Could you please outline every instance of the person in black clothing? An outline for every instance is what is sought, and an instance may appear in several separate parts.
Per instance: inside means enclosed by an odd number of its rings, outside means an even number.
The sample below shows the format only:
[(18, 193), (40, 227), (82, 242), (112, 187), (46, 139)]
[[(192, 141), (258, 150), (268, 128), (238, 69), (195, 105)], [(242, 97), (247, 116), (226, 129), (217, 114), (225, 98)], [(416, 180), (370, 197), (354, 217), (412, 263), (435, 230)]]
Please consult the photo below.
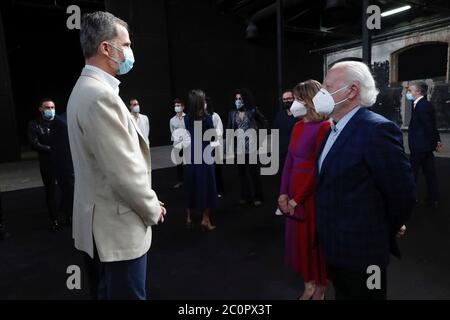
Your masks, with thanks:
[(10, 236), (10, 235), (6, 230), (6, 228), (4, 224), (3, 217), (3, 210), (1, 196), (1, 192), (0, 194), (0, 241), (8, 239)]
[(55, 103), (50, 99), (43, 99), (39, 106), (39, 111), (41, 115), (36, 119), (30, 122), (28, 126), (28, 135), (30, 144), (33, 150), (37, 151), (39, 155), (40, 170), (43, 183), (45, 188), (47, 205), (49, 217), (51, 221), (51, 226), (53, 231), (59, 231), (59, 223), (57, 218), (56, 199), (56, 177), (53, 165), (51, 159), (51, 125), (55, 118)]
[(436, 124), (436, 119), (433, 105), (426, 99), (428, 87), (425, 82), (416, 82), (409, 86), (407, 95), (407, 99), (413, 103), (413, 111), (408, 133), (409, 139), (409, 145), (411, 153), (411, 163), (414, 175), (417, 183), (419, 171), (422, 169), (426, 179), (428, 191), (428, 197), (427, 202), (430, 206), (437, 207), (439, 202), (439, 194), (435, 163), (434, 151), (440, 152), (443, 148), (438, 130)]
[(52, 123), (51, 128), (50, 143), (51, 151), (50, 156), (57, 182), (62, 194), (61, 205), (61, 211), (65, 213), (66, 217), (66, 224), (71, 226), (72, 219), (74, 196), (74, 171), (71, 154), (67, 124), (67, 114), (65, 113), (55, 117)]
[[(239, 204), (243, 205), (252, 202), (255, 207), (262, 206), (263, 196), (262, 187), (260, 176), (260, 166), (259, 162), (255, 163), (249, 163), (253, 156), (257, 157), (258, 145), (258, 140), (252, 141), (247, 137), (242, 137), (243, 139), (238, 138), (234, 149), (235, 159), (237, 162), (240, 157), (245, 156), (245, 164), (237, 164), (239, 175), (241, 190), (241, 199)], [(255, 105), (251, 94), (247, 89), (237, 90), (233, 96), (234, 110), (229, 112), (228, 119), (227, 129), (233, 129), (236, 133), (240, 130), (244, 132), (251, 130), (268, 129), (267, 121), (263, 114), (258, 109)]]
[(279, 130), (279, 140), (280, 168), (279, 173), (281, 174), (284, 166), (287, 154), (293, 128), (298, 119), (294, 117), (290, 110), (294, 101), (294, 95), (292, 90), (285, 90), (282, 96), (283, 108), (278, 111), (276, 118), (274, 122), (273, 129)]

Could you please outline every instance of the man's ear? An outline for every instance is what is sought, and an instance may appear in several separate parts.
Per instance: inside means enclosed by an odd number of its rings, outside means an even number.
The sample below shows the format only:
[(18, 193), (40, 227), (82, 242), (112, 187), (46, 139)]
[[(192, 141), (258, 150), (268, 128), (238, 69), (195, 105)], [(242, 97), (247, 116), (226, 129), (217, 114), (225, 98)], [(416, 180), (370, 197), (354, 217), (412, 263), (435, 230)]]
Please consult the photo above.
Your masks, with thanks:
[(103, 55), (109, 56), (110, 55), (109, 50), (109, 46), (107, 42), (105, 41), (101, 43), (98, 48), (98, 52), (99, 52)]
[(41, 107), (38, 108), (39, 112), (41, 112), (41, 113), (45, 110)]
[(359, 87), (354, 84), (353, 83), (350, 87), (351, 91), (349, 97), (349, 99), (353, 99), (358, 96), (358, 95), (360, 91)]

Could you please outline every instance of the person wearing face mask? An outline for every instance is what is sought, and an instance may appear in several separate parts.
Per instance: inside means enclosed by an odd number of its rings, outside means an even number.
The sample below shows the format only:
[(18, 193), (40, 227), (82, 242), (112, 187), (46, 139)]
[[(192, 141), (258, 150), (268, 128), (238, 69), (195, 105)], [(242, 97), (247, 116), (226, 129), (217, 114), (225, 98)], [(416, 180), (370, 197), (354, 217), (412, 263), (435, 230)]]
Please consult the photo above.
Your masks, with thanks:
[[(188, 144), (190, 140), (190, 137), (186, 129), (187, 127), (187, 116), (185, 112), (185, 106), (183, 101), (179, 99), (174, 99), (174, 109), (175, 115), (170, 121), (171, 140), (173, 141), (173, 147), (178, 150), (180, 150), (180, 158), (183, 158), (184, 147), (183, 146)], [(177, 182), (173, 188), (178, 189), (183, 186), (183, 163), (181, 163), (176, 166), (176, 173)]]
[(42, 99), (39, 105), (39, 114), (38, 118), (30, 122), (28, 126), (28, 136), (29, 142), (33, 150), (37, 152), (39, 156), (40, 171), (45, 190), (48, 214), (51, 222), (51, 229), (55, 232), (59, 231), (60, 227), (57, 215), (56, 194), (56, 177), (54, 168), (52, 164), (51, 155), (51, 138), (52, 124), (56, 118), (55, 105), (52, 99), (46, 99)]
[[(186, 223), (186, 227), (190, 229), (194, 228), (194, 224), (195, 216), (193, 216), (195, 211), (201, 212), (201, 218), (200, 227), (205, 232), (211, 232), (217, 229), (211, 220), (211, 215), (213, 211), (217, 206), (218, 197), (216, 187), (215, 169), (212, 159), (208, 160), (203, 156), (201, 162), (195, 161), (195, 155), (196, 151), (201, 150), (201, 155), (205, 154), (205, 149), (210, 146), (211, 141), (204, 141), (200, 138), (209, 130), (215, 129), (213, 121), (213, 116), (208, 113), (205, 93), (200, 89), (189, 91), (187, 105), (189, 110), (191, 111), (188, 117), (186, 128), (192, 138), (190, 147), (186, 149), (186, 156), (188, 160), (184, 167), (185, 175), (184, 179), (185, 183), (186, 205), (187, 212)], [(201, 125), (201, 136), (196, 136), (195, 127)]]
[[(292, 90), (285, 90), (282, 96), (283, 108), (279, 110), (277, 114), (274, 122), (273, 129), (279, 130), (279, 148), (280, 160), (281, 168), (284, 164), (288, 151), (289, 144), (294, 126), (299, 119), (299, 117), (294, 116), (291, 111), (291, 108), (294, 101), (294, 95)], [(282, 170), (280, 170), (280, 177)]]
[[(235, 139), (234, 148), (235, 160), (240, 156), (245, 158), (245, 164), (237, 164), (239, 174), (241, 193), (241, 198), (238, 204), (243, 205), (251, 203), (256, 207), (262, 206), (263, 194), (260, 178), (260, 166), (259, 162), (250, 164), (251, 154), (254, 156), (258, 149), (258, 140), (250, 141), (250, 138), (241, 136)], [(233, 110), (230, 111), (228, 116), (227, 129), (234, 130), (234, 132), (247, 132), (247, 130), (255, 130), (267, 128), (267, 120), (255, 105), (251, 93), (246, 89), (237, 90), (233, 96)]]
[[(406, 223), (411, 215), (415, 200), (415, 185), (411, 166), (403, 148), (403, 136), (399, 127), (394, 123), (367, 109), (375, 103), (379, 93), (370, 70), (364, 63), (351, 61), (338, 63), (330, 69), (324, 81), (322, 90), (318, 92), (313, 101), (317, 112), (331, 116), (334, 122), (319, 150), (316, 166), (316, 209), (315, 213), (316, 235), (316, 242), (323, 250), (328, 267), (330, 279), (334, 285), (336, 300), (383, 300), (387, 298), (387, 269), (391, 253), (400, 258), (400, 252), (395, 240), (406, 233)], [(376, 285), (368, 285), (373, 279), (368, 279), (376, 269)]]
[(435, 159), (434, 152), (440, 152), (443, 148), (438, 130), (436, 124), (436, 120), (434, 107), (426, 98), (428, 87), (425, 82), (415, 82), (408, 87), (407, 100), (412, 103), (412, 116), (409, 127), (408, 134), (408, 139), (411, 156), (411, 163), (417, 184), (420, 169), (422, 168), (427, 184), (428, 197), (427, 204), (437, 209), (439, 202), (439, 193), (435, 163)]
[(149, 145), (149, 141), (150, 127), (149, 120), (147, 116), (140, 113), (141, 111), (139, 101), (134, 98), (130, 100), (129, 104), (129, 108), (132, 116), (141, 132), (143, 136), (146, 140)]
[(305, 291), (300, 295), (299, 300), (323, 300), (327, 283), (327, 276), (326, 267), (322, 252), (318, 248), (313, 246), (315, 229), (314, 212), (315, 191), (314, 180), (314, 163), (323, 140), (331, 125), (327, 117), (316, 112), (312, 100), (321, 87), (320, 83), (314, 80), (309, 80), (299, 84), (294, 88), (295, 100), (291, 108), (292, 113), (298, 118), (303, 118), (294, 126), (283, 171), (278, 204), (280, 209), (286, 217), (285, 232), (285, 261), (288, 266), (303, 277), (305, 284)]
[(102, 300), (146, 300), (147, 254), (152, 244), (152, 227), (165, 222), (166, 210), (153, 189), (150, 148), (145, 138), (130, 115), (129, 110), (119, 95), (120, 82), (116, 77), (132, 70), (134, 60), (129, 33), (128, 24), (110, 13), (99, 11), (83, 15), (81, 23), (80, 42), (86, 65), (73, 90), (68, 103), (67, 113), (69, 137), (75, 173), (75, 188), (73, 218), (73, 233), (76, 248), (84, 253), (92, 297)]

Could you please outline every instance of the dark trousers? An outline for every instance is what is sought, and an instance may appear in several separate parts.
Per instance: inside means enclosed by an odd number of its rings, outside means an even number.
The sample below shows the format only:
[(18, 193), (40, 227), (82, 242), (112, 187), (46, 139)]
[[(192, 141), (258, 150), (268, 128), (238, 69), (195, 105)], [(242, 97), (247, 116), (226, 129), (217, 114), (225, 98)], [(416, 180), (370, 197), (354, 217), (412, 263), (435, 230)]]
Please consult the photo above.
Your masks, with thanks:
[(84, 253), (85, 262), (91, 298), (94, 300), (147, 300), (146, 291), (147, 259), (147, 254), (137, 259), (127, 261), (111, 262), (100, 262), (98, 256), (97, 252), (92, 260), (88, 255)]
[(367, 285), (367, 282), (371, 275), (364, 272), (359, 272), (340, 268), (336, 268), (329, 266), (329, 277), (333, 284), (335, 292), (335, 300), (387, 300), (387, 276), (386, 269), (381, 269), (381, 288), (379, 289), (370, 290)]
[(414, 175), (417, 184), (420, 170), (421, 168), (426, 179), (427, 187), (427, 192), (428, 196), (427, 200), (430, 202), (435, 202), (439, 201), (439, 195), (438, 184), (435, 165), (435, 158), (433, 152), (423, 152), (418, 153), (411, 153), (411, 163)]
[(7, 236), (8, 235), (6, 229), (4, 225), (3, 216), (3, 211), (1, 197), (1, 192), (0, 195), (0, 241), (5, 239)]
[(45, 189), (47, 206), (49, 217), (52, 222), (57, 221), (56, 196), (56, 176), (51, 164), (50, 159), (45, 157), (40, 157), (40, 171), (42, 179)]
[(183, 164), (179, 164), (181, 165), (177, 165), (176, 169), (177, 171), (177, 183), (182, 183), (183, 181)]
[(222, 172), (222, 164), (215, 164), (215, 171), (216, 183), (217, 193), (219, 194), (223, 194), (224, 190), (224, 186)]
[(249, 201), (253, 199), (254, 200), (263, 200), (263, 195), (261, 182), (260, 175), (260, 164), (249, 164), (250, 156), (246, 153), (245, 160), (245, 164), (237, 164), (239, 176), (241, 191), (241, 200), (245, 200)]
[(68, 222), (72, 220), (73, 211), (74, 193), (74, 176), (71, 174), (64, 176), (58, 176), (57, 181), (59, 187), (61, 191), (61, 211), (66, 214), (66, 218)]
[(4, 219), (3, 214), (2, 200), (1, 195), (1, 191), (0, 193), (0, 227), (2, 226), (4, 222), (3, 219)]
[[(177, 173), (177, 183), (182, 183), (184, 179), (183, 178), (183, 163), (182, 163), (176, 166)], [(184, 150), (181, 150), (179, 155), (182, 159), (183, 158), (184, 152)]]

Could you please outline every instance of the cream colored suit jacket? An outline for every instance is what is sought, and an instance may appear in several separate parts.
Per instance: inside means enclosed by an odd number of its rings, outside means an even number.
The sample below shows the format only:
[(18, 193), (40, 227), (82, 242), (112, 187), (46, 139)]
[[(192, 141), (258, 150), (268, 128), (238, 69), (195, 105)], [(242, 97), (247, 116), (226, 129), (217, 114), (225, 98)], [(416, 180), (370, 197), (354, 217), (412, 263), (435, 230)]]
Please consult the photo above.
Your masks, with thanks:
[(71, 94), (67, 109), (69, 137), (75, 172), (75, 190), (73, 220), (73, 234), (76, 248), (87, 253), (93, 258), (94, 252), (94, 240), (101, 262), (111, 262), (131, 260), (139, 258), (146, 254), (151, 245), (152, 235), (151, 226), (158, 223), (161, 213), (159, 201), (152, 188), (150, 150), (144, 138), (139, 132), (127, 108), (119, 96), (100, 72), (84, 68), (82, 73)]

